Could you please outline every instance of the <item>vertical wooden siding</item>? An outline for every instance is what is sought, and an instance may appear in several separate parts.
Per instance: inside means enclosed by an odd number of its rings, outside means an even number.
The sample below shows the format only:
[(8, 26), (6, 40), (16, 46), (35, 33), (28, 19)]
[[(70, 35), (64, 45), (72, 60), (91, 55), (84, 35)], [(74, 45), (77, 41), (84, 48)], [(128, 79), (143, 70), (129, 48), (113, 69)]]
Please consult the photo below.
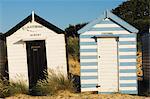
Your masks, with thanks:
[(97, 42), (92, 38), (90, 37), (103, 35), (112, 36), (119, 36), (119, 78), (119, 92), (124, 93), (133, 94), (137, 94), (137, 84), (136, 65), (136, 34), (132, 33), (130, 33), (118, 25), (107, 19), (108, 20), (103, 20), (103, 21), (99, 23), (94, 26), (88, 31), (84, 33), (80, 34), (80, 57), (81, 75), (81, 91), (97, 91), (96, 84), (97, 86), (98, 80), (98, 72), (97, 68), (98, 64), (97, 57)]

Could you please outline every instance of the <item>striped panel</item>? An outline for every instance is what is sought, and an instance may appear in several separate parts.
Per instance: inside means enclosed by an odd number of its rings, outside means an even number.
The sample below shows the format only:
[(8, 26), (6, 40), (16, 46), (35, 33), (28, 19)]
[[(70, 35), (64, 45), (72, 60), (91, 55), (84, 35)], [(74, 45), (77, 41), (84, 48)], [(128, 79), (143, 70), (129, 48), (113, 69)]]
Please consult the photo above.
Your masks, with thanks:
[(91, 52), (93, 53), (85, 52), (81, 52), (80, 55), (83, 56), (97, 56), (97, 52)]
[(120, 80), (120, 82), (119, 80), (120, 84), (125, 83), (130, 83), (128, 82), (133, 83), (137, 83), (137, 81), (135, 80)]
[(92, 49), (96, 49), (97, 47), (97, 45), (87, 45), (85, 46), (80, 46), (80, 49), (85, 49), (89, 48)]
[(120, 73), (119, 76), (128, 76), (126, 75), (131, 76), (136, 76), (136, 73), (134, 72), (132, 73), (127, 73), (129, 74), (124, 73)]
[(80, 42), (95, 42), (95, 39), (93, 38), (82, 38), (81, 37)]
[(97, 72), (97, 69), (81, 69), (81, 72)]
[(136, 52), (119, 52), (120, 57), (122, 55), (136, 55)]
[(119, 58), (122, 59), (136, 59), (137, 56), (135, 55), (119, 55)]
[(135, 90), (120, 90), (120, 93), (127, 94), (138, 94), (137, 89)]
[(81, 84), (81, 88), (92, 88), (96, 87), (97, 84)]
[(127, 83), (129, 84), (125, 83), (123, 83), (119, 85), (121, 86), (119, 87), (137, 87), (137, 83)]
[(136, 62), (136, 59), (120, 59), (119, 62)]
[(131, 91), (132, 90), (137, 90), (137, 86), (135, 87), (121, 87), (121, 91), (126, 90), (130, 91), (129, 90)]
[(81, 46), (86, 45), (97, 45), (96, 42), (80, 42), (80, 44)]
[(81, 76), (96, 76), (99, 75), (95, 72), (87, 72), (89, 73), (83, 72), (85, 73), (81, 73)]
[(82, 63), (83, 62), (97, 62), (99, 60), (95, 59), (83, 59), (79, 61)]
[(83, 66), (97, 66), (98, 63), (96, 62), (80, 62), (80, 65)]
[(94, 84), (98, 82), (97, 79), (93, 80), (95, 79), (90, 80), (92, 79), (81, 79), (81, 84)]
[(123, 77), (125, 76), (120, 76), (120, 80), (136, 80), (137, 78), (137, 76), (129, 76)]
[(136, 62), (120, 62), (120, 66), (136, 66)]
[(136, 45), (119, 45), (119, 48), (136, 48)]
[(97, 76), (81, 76), (82, 81), (84, 79), (97, 79)]
[(135, 45), (136, 43), (136, 41), (119, 41), (119, 45)]
[(135, 48), (119, 48), (119, 52), (136, 52), (137, 49)]
[(132, 34), (127, 31), (124, 30), (120, 31), (114, 31), (116, 30), (112, 31), (106, 31), (108, 30), (104, 31), (88, 31), (80, 35), (93, 35), (106, 34), (110, 33), (116, 35), (125, 35), (123, 34), (128, 35), (134, 35), (136, 34)]
[(119, 69), (127, 69), (125, 70), (130, 69), (136, 69), (136, 68), (135, 64), (134, 66), (120, 66)]
[(93, 55), (87, 56), (89, 55), (85, 56), (80, 56), (81, 61), (83, 59), (97, 59), (97, 55)]
[(119, 41), (136, 41), (136, 38), (120, 38)]
[(97, 69), (99, 67), (95, 66), (80, 66), (80, 69)]
[(99, 89), (94, 87), (92, 88), (81, 88), (81, 92), (90, 91), (97, 91)]
[[(138, 70), (134, 69), (125, 69), (127, 70), (123, 69), (124, 70), (120, 69), (119, 72), (119, 73), (134, 73)], [(128, 75), (128, 76), (129, 76), (130, 75)], [(127, 74), (126, 74), (126, 75), (127, 75)]]
[(80, 49), (80, 52), (97, 52), (97, 49)]
[[(119, 40), (123, 38), (136, 38), (136, 35), (134, 34), (108, 34), (110, 35), (104, 34), (96, 34), (95, 36), (93, 32), (93, 35), (80, 35), (80, 39), (83, 38), (90, 38), (96, 36), (106, 36), (104, 35), (109, 36), (119, 36)], [(110, 33), (112, 32), (107, 32)], [(100, 33), (100, 32), (99, 31), (99, 33)]]

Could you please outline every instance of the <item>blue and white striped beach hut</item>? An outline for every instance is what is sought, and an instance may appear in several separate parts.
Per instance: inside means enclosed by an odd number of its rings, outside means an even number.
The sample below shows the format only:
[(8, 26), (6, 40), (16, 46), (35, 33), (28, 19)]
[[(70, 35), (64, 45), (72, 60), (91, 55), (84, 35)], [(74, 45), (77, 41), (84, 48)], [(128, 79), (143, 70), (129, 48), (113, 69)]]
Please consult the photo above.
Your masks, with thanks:
[(81, 78), (81, 92), (88, 91), (98, 91), (98, 93), (105, 94), (118, 92), (122, 93), (131, 94), (137, 94), (138, 92), (136, 69), (136, 55), (137, 49), (136, 45), (137, 43), (136, 39), (138, 31), (137, 29), (127, 23), (123, 20), (112, 13), (106, 10), (105, 14), (93, 21), (88, 24), (80, 30), (78, 32), (80, 36), (80, 62), (81, 70), (80, 74)]

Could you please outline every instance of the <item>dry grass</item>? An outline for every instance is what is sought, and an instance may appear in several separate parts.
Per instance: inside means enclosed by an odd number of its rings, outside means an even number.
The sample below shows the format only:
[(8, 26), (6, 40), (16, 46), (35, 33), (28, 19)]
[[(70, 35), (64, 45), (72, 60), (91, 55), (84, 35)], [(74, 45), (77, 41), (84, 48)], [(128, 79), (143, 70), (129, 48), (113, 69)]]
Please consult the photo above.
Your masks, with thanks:
[(77, 58), (76, 60), (73, 56), (69, 55), (69, 73), (71, 73), (71, 74), (80, 76), (80, 64)]
[(104, 94), (99, 94), (83, 93), (77, 93), (79, 94), (75, 93), (72, 93), (68, 91), (59, 91), (58, 93), (52, 96), (32, 96), (21, 94), (15, 95), (17, 96), (8, 97), (5, 99), (149, 99), (145, 97), (131, 95), (121, 94), (112, 94), (108, 95)]

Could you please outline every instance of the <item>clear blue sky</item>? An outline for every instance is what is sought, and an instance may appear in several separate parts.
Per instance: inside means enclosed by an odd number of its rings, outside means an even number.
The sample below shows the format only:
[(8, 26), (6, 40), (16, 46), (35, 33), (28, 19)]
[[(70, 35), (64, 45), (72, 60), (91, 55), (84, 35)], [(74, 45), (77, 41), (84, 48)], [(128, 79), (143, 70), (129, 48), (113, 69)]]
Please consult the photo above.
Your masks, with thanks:
[(110, 10), (115, 8), (124, 1), (127, 1), (125, 0), (0, 0), (0, 32), (6, 32), (17, 24), (29, 15), (30, 15), (32, 10), (34, 10), (36, 14), (53, 24), (57, 26), (62, 29), (64, 29), (70, 25), (68, 24), (74, 24), (86, 22), (93, 20), (101, 15), (106, 9)]

